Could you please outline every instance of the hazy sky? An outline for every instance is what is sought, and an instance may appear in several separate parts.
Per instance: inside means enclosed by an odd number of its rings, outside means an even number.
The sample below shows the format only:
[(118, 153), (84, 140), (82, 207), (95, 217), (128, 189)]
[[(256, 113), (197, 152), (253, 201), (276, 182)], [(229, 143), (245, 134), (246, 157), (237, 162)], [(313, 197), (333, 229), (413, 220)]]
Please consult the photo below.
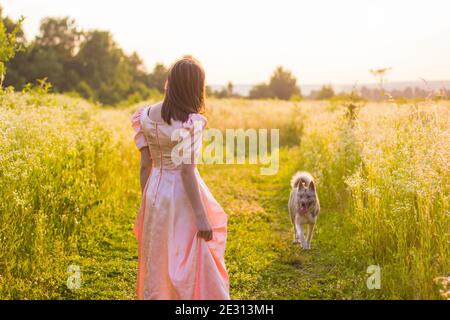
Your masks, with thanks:
[(260, 1), (240, 0), (115, 0), (0, 0), (6, 14), (14, 18), (25, 15), (25, 28), (28, 38), (37, 34), (40, 20), (47, 16), (70, 16), (76, 19), (79, 26), (85, 29), (97, 28), (110, 30), (119, 44), (128, 52), (137, 51), (150, 69), (157, 62), (171, 63), (177, 58), (185, 54), (192, 54), (202, 61), (205, 66), (210, 84), (222, 84), (229, 80), (239, 84), (254, 83), (266, 80), (277, 65), (282, 65), (293, 71), (301, 83), (334, 83), (373, 82), (368, 70), (372, 68), (393, 67), (388, 80), (415, 80), (420, 77), (430, 80), (450, 79), (450, 0), (444, 0), (282, 0)]

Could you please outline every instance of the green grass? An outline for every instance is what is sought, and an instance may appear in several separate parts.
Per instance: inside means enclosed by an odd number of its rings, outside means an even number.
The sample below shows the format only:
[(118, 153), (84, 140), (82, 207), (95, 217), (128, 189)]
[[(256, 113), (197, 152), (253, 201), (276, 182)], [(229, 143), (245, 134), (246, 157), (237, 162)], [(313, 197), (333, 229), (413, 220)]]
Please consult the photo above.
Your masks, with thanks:
[[(289, 182), (291, 173), (295, 168), (295, 156), (299, 154), (296, 149), (286, 150), (281, 153), (283, 166), (276, 177), (263, 177), (259, 175), (259, 168), (254, 166), (221, 166), (201, 168), (202, 175), (213, 193), (229, 215), (229, 236), (226, 255), (226, 261), (230, 276), (231, 295), (233, 299), (345, 299), (370, 297), (370, 293), (365, 287), (365, 272), (364, 265), (358, 270), (350, 269), (347, 260), (349, 247), (344, 244), (348, 235), (338, 213), (329, 211), (322, 212), (311, 251), (302, 251), (299, 246), (292, 243), (292, 229), (287, 210), (287, 201), (289, 194)], [(72, 263), (81, 267), (82, 287), (78, 290), (68, 290), (65, 286), (65, 276), (61, 278), (56, 291), (50, 297), (60, 299), (130, 299), (134, 297), (136, 269), (136, 242), (131, 231), (137, 204), (130, 202), (128, 207), (122, 212), (117, 213), (112, 221), (107, 221), (83, 232), (90, 235), (89, 239), (84, 239), (79, 254), (67, 258), (61, 268)]]
[(298, 169), (299, 148), (281, 150), (280, 171), (276, 176), (260, 176), (258, 167), (244, 166), (211, 168), (203, 170), (204, 177), (219, 201), (225, 205), (225, 210), (230, 214), (229, 231), (229, 238), (226, 257), (231, 280), (231, 294), (233, 299), (347, 299), (376, 297), (376, 292), (369, 292), (365, 286), (366, 276), (366, 267), (362, 261), (352, 261), (351, 246), (345, 243), (351, 237), (349, 228), (345, 226), (338, 212), (327, 210), (322, 212), (313, 242), (313, 250), (305, 251), (293, 243), (293, 231), (287, 209), (287, 203), (290, 191), (289, 183), (293, 172)]
[[(419, 107), (379, 105), (369, 105), (362, 109), (354, 126), (349, 126), (344, 117), (345, 110), (335, 105), (268, 101), (212, 100), (209, 115), (209, 127), (228, 128), (281, 128), (280, 170), (276, 176), (260, 176), (259, 166), (241, 165), (200, 166), (201, 175), (229, 216), (229, 235), (226, 254), (226, 261), (230, 276), (231, 296), (235, 299), (435, 299), (440, 297), (434, 278), (448, 275), (450, 256), (448, 241), (449, 219), (448, 158), (448, 105)], [(80, 100), (32, 92), (25, 94), (2, 93), (0, 103), (0, 130), (2, 139), (0, 150), (0, 299), (134, 299), (138, 248), (132, 230), (140, 199), (138, 168), (139, 155), (132, 141), (130, 118), (134, 109), (102, 109)], [(314, 235), (312, 251), (303, 251), (293, 243), (293, 233), (287, 210), (290, 177), (298, 169), (311, 171), (317, 181), (322, 210)], [(374, 264), (382, 267), (381, 290), (368, 290), (366, 268)], [(78, 265), (81, 269), (82, 287), (77, 290), (69, 290), (66, 285), (69, 265)], [(240, 112), (242, 117), (232, 118)]]
[[(312, 251), (302, 251), (299, 246), (292, 243), (292, 229), (287, 210), (290, 174), (295, 168), (295, 158), (299, 150), (292, 149), (281, 152), (283, 166), (276, 177), (263, 177), (259, 175), (259, 168), (252, 166), (222, 166), (201, 168), (203, 177), (216, 197), (223, 205), (230, 218), (226, 261), (230, 276), (231, 295), (233, 299), (347, 299), (372, 297), (370, 292), (365, 288), (365, 265), (360, 263), (356, 264), (359, 269), (349, 268), (352, 262), (347, 260), (350, 255), (350, 248), (344, 243), (349, 236), (338, 213), (329, 211), (322, 212), (316, 232)], [(130, 299), (134, 297), (134, 287), (136, 272), (136, 243), (131, 231), (136, 205), (131, 203), (129, 209), (117, 215), (117, 219), (96, 227), (97, 231), (85, 231), (94, 237), (83, 244), (83, 248), (78, 255), (67, 259), (67, 263), (80, 265), (82, 273), (82, 287), (78, 290), (69, 290), (60, 285), (58, 299)]]

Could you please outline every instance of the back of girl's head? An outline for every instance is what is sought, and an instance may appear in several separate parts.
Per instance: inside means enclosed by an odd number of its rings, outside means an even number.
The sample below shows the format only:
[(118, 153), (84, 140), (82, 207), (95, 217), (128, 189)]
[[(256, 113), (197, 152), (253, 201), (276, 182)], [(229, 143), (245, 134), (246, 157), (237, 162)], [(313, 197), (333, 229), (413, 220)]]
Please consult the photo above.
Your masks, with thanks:
[(180, 121), (184, 122), (188, 120), (189, 114), (196, 113), (200, 113), (204, 112), (205, 106), (205, 73), (203, 67), (196, 59), (190, 57), (186, 57), (177, 61), (170, 70), (167, 81), (165, 97), (162, 108), (162, 117), (166, 123), (170, 124), (172, 120)]

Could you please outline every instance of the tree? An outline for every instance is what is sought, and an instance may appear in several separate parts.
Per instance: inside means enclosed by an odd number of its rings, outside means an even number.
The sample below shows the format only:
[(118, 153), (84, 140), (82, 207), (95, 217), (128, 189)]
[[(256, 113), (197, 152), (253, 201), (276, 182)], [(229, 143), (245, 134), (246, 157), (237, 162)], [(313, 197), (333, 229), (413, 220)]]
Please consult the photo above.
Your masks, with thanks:
[[(8, 71), (7, 77), (4, 73), (4, 84), (7, 86), (12, 86), (17, 83), (21, 83), (20, 88), (26, 83), (22, 73), (17, 70), (20, 68), (25, 66), (27, 62), (26, 60), (26, 56), (23, 49), (26, 47), (26, 40), (24, 32), (22, 28), (23, 17), (16, 22), (8, 17), (3, 17), (2, 12), (2, 8), (0, 5), (0, 23), (2, 23), (7, 33), (11, 35), (14, 34), (15, 42), (14, 48), (15, 55), (7, 61), (3, 61), (3, 68)], [(6, 44), (2, 41), (2, 45)]]
[(0, 20), (2, 20), (7, 33), (13, 34), (14, 33), (15, 34), (16, 42), (19, 45), (25, 44), (26, 40), (24, 32), (22, 27), (22, 23), (24, 19), (23, 17), (21, 18), (16, 22), (15, 22), (11, 19), (8, 17), (3, 17), (3, 10), (0, 4)]
[(210, 97), (213, 96), (214, 92), (210, 85), (206, 85), (206, 90), (205, 88), (206, 92), (206, 96)]
[(316, 99), (321, 100), (326, 100), (330, 99), (335, 96), (335, 93), (333, 87), (330, 85), (324, 85), (319, 91), (317, 94), (317, 95)]
[[(0, 19), (0, 90), (1, 89), (7, 69), (6, 65), (15, 55), (19, 48), (16, 36), (21, 28), (22, 19), (15, 25), (9, 33), (2, 19)], [(1, 6), (0, 8), (0, 18), (2, 13)]]
[(265, 83), (261, 83), (255, 86), (251, 89), (249, 94), (249, 98), (254, 99), (262, 99), (273, 98), (274, 95), (273, 94), (269, 86)]
[(126, 56), (114, 41), (110, 33), (105, 31), (92, 31), (87, 34), (85, 42), (82, 45), (76, 59), (76, 63), (79, 75), (96, 94), (95, 99), (107, 104), (114, 104), (119, 102), (128, 96), (132, 77)]
[(284, 70), (281, 66), (276, 68), (271, 77), (269, 84), (261, 83), (253, 87), (250, 92), (249, 97), (253, 99), (276, 98), (284, 100), (288, 100), (294, 96), (301, 97), (301, 93), (300, 89), (297, 85), (297, 80), (290, 71)]
[(68, 17), (61, 18), (45, 18), (40, 25), (40, 33), (32, 45), (31, 56), (31, 60), (35, 59), (33, 64), (37, 69), (31, 80), (47, 77), (52, 84), (55, 91), (63, 92), (72, 90), (76, 87), (80, 80), (76, 68), (76, 63), (75, 58), (83, 39), (84, 34), (78, 28), (75, 21)]
[(24, 44), (25, 50), (17, 55), (11, 62), (9, 66), (13, 71), (8, 77), (7, 82), (19, 88), (29, 82), (33, 82), (37, 79), (48, 78), (52, 84), (55, 91), (59, 92), (72, 90), (78, 84), (79, 80), (75, 70), (74, 61), (75, 55), (82, 40), (82, 32), (78, 30), (74, 20), (66, 17), (64, 18), (47, 18), (42, 21), (39, 35), (28, 45)]
[(240, 95), (234, 93), (234, 86), (232, 82), (230, 81), (229, 81), (226, 86), (225, 86), (218, 90), (212, 90), (211, 87), (207, 86), (207, 94), (208, 96), (212, 96), (220, 99), (223, 98), (227, 98), (236, 97)]
[(227, 95), (228, 97), (232, 97), (233, 95), (234, 86), (232, 82), (230, 80), (227, 85)]
[(68, 58), (72, 58), (77, 52), (81, 43), (83, 33), (79, 31), (75, 21), (67, 16), (62, 18), (46, 18), (41, 22), (40, 29), (40, 33), (36, 39), (36, 44), (42, 48), (51, 49), (57, 52), (61, 57)]
[(293, 76), (291, 72), (283, 69), (280, 65), (274, 72), (270, 80), (269, 85), (270, 90), (274, 97), (284, 100), (288, 100), (294, 95), (300, 95), (300, 90), (297, 84), (297, 79)]
[(149, 83), (150, 87), (155, 88), (162, 93), (166, 92), (165, 91), (165, 86), (167, 79), (169, 70), (164, 66), (164, 64), (160, 63), (156, 64), (153, 70), (152, 74), (149, 75), (149, 79), (150, 79)]
[[(109, 32), (95, 30), (88, 32), (79, 29), (74, 20), (68, 17), (58, 18), (46, 18), (42, 20), (38, 36), (28, 43), (19, 24), (6, 17), (2, 17), (0, 7), (0, 20), (2, 24), (0, 39), (1, 49), (0, 53), (1, 71), (8, 67), (8, 76), (5, 80), (5, 84), (20, 89), (30, 83), (46, 77), (52, 83), (54, 92), (77, 92), (83, 97), (95, 100), (107, 104), (116, 104), (120, 102), (158, 96), (165, 91), (165, 85), (168, 73), (168, 69), (162, 64), (157, 64), (151, 74), (147, 71), (141, 59), (137, 53), (127, 55), (114, 40)], [(3, 45), (14, 40), (15, 52), (19, 46), (25, 49), (17, 53), (12, 59), (11, 46)], [(8, 53), (3, 48), (8, 48)]]

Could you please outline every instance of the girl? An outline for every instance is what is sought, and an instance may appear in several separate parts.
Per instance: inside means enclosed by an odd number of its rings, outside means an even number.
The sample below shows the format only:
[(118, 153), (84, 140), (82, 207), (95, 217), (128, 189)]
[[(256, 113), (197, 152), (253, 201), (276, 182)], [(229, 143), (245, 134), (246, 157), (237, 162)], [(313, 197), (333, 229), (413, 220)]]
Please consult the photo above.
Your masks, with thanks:
[[(195, 156), (201, 149), (202, 132), (207, 122), (206, 118), (200, 114), (205, 110), (205, 73), (200, 63), (192, 58), (183, 58), (174, 64), (169, 73), (164, 102), (138, 110), (132, 118), (136, 144), (141, 153), (140, 176), (142, 195), (142, 202), (135, 225), (135, 232), (138, 242), (138, 270), (137, 293), (138, 299), (173, 299), (190, 300), (194, 299), (211, 300), (229, 299), (228, 275), (225, 267), (224, 256), (227, 233), (227, 216), (208, 189), (196, 168)], [(190, 156), (182, 159), (194, 160), (180, 162), (173, 151), (180, 144), (189, 147)]]

